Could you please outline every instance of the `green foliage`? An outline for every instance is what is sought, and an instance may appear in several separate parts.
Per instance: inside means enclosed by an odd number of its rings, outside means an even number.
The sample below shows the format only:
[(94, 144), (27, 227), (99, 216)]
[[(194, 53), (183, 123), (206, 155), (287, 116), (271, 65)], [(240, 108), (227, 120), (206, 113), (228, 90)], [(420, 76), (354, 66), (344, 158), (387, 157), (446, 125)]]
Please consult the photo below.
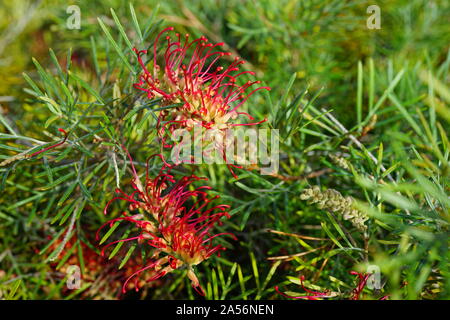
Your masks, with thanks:
[[(0, 40), (7, 50), (0, 51), (0, 74), (4, 80), (0, 96), (0, 299), (115, 298), (113, 293), (100, 294), (98, 288), (112, 279), (99, 277), (97, 282), (85, 282), (79, 290), (65, 291), (66, 277), (64, 266), (74, 260), (87, 275), (86, 251), (99, 253), (98, 244), (126, 238), (130, 231), (125, 224), (117, 223), (96, 242), (94, 234), (101, 225), (126, 209), (124, 202), (113, 202), (105, 216), (103, 210), (117, 188), (128, 188), (131, 178), (127, 156), (119, 145), (124, 144), (133, 156), (138, 173), (144, 174), (146, 157), (159, 151), (156, 130), (156, 116), (163, 108), (158, 99), (149, 100), (132, 87), (140, 70), (132, 48), (146, 49), (152, 46), (156, 34), (165, 26), (174, 25), (178, 32), (207, 36), (212, 42), (225, 42), (224, 49), (246, 59), (245, 68), (252, 70), (273, 90), (255, 94), (243, 107), (253, 116), (270, 120), (263, 127), (280, 129), (280, 172), (271, 176), (260, 175), (258, 171), (239, 171), (239, 179), (232, 179), (225, 165), (185, 166), (178, 171), (208, 177), (208, 184), (230, 208), (231, 219), (216, 229), (220, 232), (233, 232), (239, 241), (217, 239), (227, 250), (195, 267), (207, 299), (283, 299), (273, 288), (277, 285), (287, 294), (303, 295), (298, 276), (304, 275), (306, 288), (349, 293), (356, 285), (350, 270), (365, 272), (370, 264), (380, 267), (382, 290), (365, 289), (363, 297), (373, 299), (387, 294), (392, 299), (450, 299), (449, 232), (449, 164), (450, 88), (448, 84), (450, 60), (448, 22), (450, 7), (447, 1), (380, 1), (382, 30), (366, 29), (366, 9), (370, 2), (330, 0), (316, 1), (224, 1), (87, 1), (79, 4), (82, 17), (81, 30), (66, 29), (66, 2), (51, 0), (29, 5), (27, 1), (13, 1), (0, 7), (0, 34), (14, 33)], [(312, 186), (333, 189), (356, 200), (356, 209), (370, 216), (364, 233), (343, 218), (300, 199), (302, 191)], [(174, 299), (198, 299), (183, 269), (165, 277), (162, 284), (149, 285), (138, 294), (130, 293), (127, 298)], [(104, 258), (117, 270), (127, 270), (131, 257), (146, 258), (140, 247), (119, 242)], [(67, 140), (58, 147), (30, 156), (63, 141), (58, 127), (68, 131)], [(10, 27), (20, 21), (24, 29)]]

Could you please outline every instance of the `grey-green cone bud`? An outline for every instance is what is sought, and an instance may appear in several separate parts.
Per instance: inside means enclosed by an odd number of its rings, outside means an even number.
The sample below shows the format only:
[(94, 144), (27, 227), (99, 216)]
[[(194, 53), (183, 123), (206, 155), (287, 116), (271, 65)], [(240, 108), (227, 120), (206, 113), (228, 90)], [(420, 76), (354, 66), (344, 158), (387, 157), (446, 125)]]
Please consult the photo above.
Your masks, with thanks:
[(362, 232), (367, 230), (365, 223), (368, 219), (368, 217), (365, 213), (353, 208), (354, 199), (350, 197), (343, 197), (339, 191), (333, 189), (329, 189), (322, 192), (318, 186), (313, 186), (312, 188), (304, 189), (300, 196), (300, 200), (306, 200), (310, 204), (316, 204), (318, 208), (331, 211), (342, 215), (343, 219), (351, 222), (356, 228)]

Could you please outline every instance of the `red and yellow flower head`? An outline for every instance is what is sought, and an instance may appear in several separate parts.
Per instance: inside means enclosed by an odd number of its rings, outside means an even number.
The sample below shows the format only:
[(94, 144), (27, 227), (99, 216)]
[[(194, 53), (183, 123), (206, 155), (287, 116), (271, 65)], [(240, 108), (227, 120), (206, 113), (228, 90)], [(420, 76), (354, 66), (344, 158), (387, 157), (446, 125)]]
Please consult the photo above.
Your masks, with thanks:
[[(148, 281), (155, 280), (181, 267), (186, 267), (188, 271), (187, 275), (191, 280), (193, 286), (199, 293), (203, 293), (192, 267), (198, 264), (224, 249), (222, 245), (213, 245), (213, 239), (226, 233), (213, 234), (212, 230), (216, 225), (220, 225), (223, 217), (229, 218), (228, 210), (229, 206), (225, 205), (210, 206), (211, 202), (219, 197), (209, 197), (207, 191), (210, 187), (203, 186), (189, 190), (190, 185), (194, 182), (202, 179), (195, 176), (186, 176), (176, 181), (169, 168), (164, 165), (158, 175), (153, 179), (148, 176), (148, 169), (145, 179), (145, 183), (141, 183), (140, 179), (131, 161), (133, 175), (132, 186), (134, 190), (130, 195), (119, 189), (115, 190), (118, 195), (108, 202), (104, 210), (105, 214), (113, 201), (120, 199), (129, 202), (129, 210), (123, 212), (121, 216), (109, 221), (101, 227), (99, 231), (108, 225), (112, 227), (117, 221), (125, 221), (133, 224), (138, 234), (128, 238), (114, 241), (104, 246), (102, 253), (109, 247), (120, 242), (137, 241), (151, 252), (151, 258), (148, 264), (132, 274), (123, 285), (123, 291), (125, 291), (130, 280), (134, 277), (135, 283), (135, 288), (138, 289), (138, 276), (146, 270), (151, 270), (154, 274)], [(127, 212), (134, 211), (134, 215)]]

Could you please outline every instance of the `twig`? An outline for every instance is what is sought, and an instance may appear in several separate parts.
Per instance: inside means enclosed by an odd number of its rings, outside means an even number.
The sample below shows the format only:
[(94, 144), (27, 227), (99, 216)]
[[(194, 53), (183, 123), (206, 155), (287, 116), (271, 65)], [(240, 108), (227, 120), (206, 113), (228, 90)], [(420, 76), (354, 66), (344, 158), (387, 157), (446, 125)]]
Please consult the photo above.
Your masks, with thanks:
[(49, 256), (46, 260), (46, 262), (52, 261), (56, 260), (63, 250), (67, 243), (69, 241), (73, 231), (77, 213), (78, 209), (78, 204), (72, 215), (69, 226), (67, 232), (60, 245), (56, 252)]
[(284, 181), (293, 181), (304, 180), (313, 178), (318, 177), (324, 174), (329, 173), (333, 171), (334, 170), (330, 168), (327, 168), (309, 173), (305, 175), (299, 176), (284, 176), (277, 173), (270, 175)]
[(267, 229), (267, 232), (275, 233), (276, 234), (289, 236), (306, 240), (318, 241), (322, 241), (327, 240), (325, 241), (329, 241), (331, 240), (326, 238), (322, 238), (307, 236), (301, 235), (293, 233), (288, 233), (271, 229)]
[[(325, 258), (321, 266), (314, 276), (313, 278), (313, 282), (317, 281), (318, 277), (319, 278), (321, 273), (326, 265), (330, 259), (330, 257), (326, 257), (328, 258)], [(332, 250), (333, 250), (336, 245), (337, 244), (333, 243), (331, 248), (329, 249)]]
[[(349, 133), (349, 131), (329, 112), (324, 115), (327, 117), (333, 122), (334, 122), (339, 129), (345, 134), (348, 136), (351, 141), (355, 143), (358, 147), (358, 148), (367, 153), (370, 158), (376, 165), (380, 165), (380, 169), (385, 173), (386, 169), (382, 164), (379, 164), (377, 159), (371, 152), (366, 149), (363, 145), (356, 137)], [(395, 182), (395, 181), (389, 173), (387, 176), (391, 182)], [(326, 110), (322, 108), (322, 112), (325, 112)]]
[(270, 257), (266, 259), (269, 260), (284, 260), (288, 261), (292, 260), (296, 257), (300, 257), (308, 254), (325, 248), (327, 246), (322, 246), (309, 251), (299, 253), (290, 255), (280, 256)]
[(116, 154), (113, 150), (112, 155), (112, 159), (115, 172), (116, 180), (116, 185), (119, 190), (120, 188), (120, 180), (118, 167), (117, 165)]

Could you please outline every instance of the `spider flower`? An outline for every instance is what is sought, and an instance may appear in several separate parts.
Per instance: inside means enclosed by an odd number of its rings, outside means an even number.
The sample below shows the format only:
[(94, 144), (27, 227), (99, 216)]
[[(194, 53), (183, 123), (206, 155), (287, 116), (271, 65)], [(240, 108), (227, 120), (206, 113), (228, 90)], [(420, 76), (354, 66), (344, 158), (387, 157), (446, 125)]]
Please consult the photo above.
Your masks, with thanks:
[(318, 300), (324, 298), (328, 298), (336, 296), (336, 293), (326, 290), (322, 292), (320, 291), (314, 291), (309, 289), (304, 286), (303, 282), (306, 278), (302, 275), (299, 279), (301, 285), (304, 291), (308, 293), (307, 295), (295, 296), (289, 295), (280, 291), (278, 286), (275, 286), (275, 288), (276, 292), (285, 297), (293, 299)]
[(139, 275), (147, 270), (151, 271), (154, 275), (146, 281), (153, 281), (160, 278), (178, 268), (185, 266), (188, 270), (187, 275), (191, 281), (194, 289), (201, 294), (204, 294), (192, 267), (225, 249), (222, 245), (213, 245), (213, 239), (219, 236), (227, 234), (234, 236), (228, 233), (211, 234), (212, 229), (217, 225), (221, 225), (221, 217), (229, 217), (227, 210), (230, 206), (224, 205), (208, 206), (210, 202), (220, 197), (209, 197), (206, 191), (208, 187), (204, 186), (189, 190), (192, 183), (202, 179), (195, 176), (189, 176), (176, 180), (170, 172), (170, 168), (163, 166), (158, 175), (153, 179), (148, 177), (148, 161), (145, 182), (142, 184), (129, 155), (133, 173), (132, 186), (134, 190), (131, 194), (127, 194), (121, 190), (116, 190), (117, 196), (107, 203), (104, 211), (106, 215), (109, 205), (114, 201), (120, 199), (129, 202), (129, 211), (138, 212), (134, 214), (124, 211), (121, 216), (109, 221), (100, 228), (96, 235), (99, 240), (99, 231), (109, 224), (110, 229), (117, 221), (125, 221), (131, 223), (138, 230), (138, 234), (129, 238), (114, 241), (104, 246), (102, 253), (109, 247), (120, 242), (136, 241), (151, 251), (151, 257), (148, 264), (135, 272), (125, 281), (122, 289), (124, 293), (130, 280), (134, 279), (135, 283), (134, 287), (138, 290)]
[[(302, 274), (299, 279), (302, 287), (304, 291), (308, 293), (307, 295), (303, 295), (297, 296), (289, 295), (280, 291), (279, 287), (275, 286), (275, 291), (286, 298), (297, 299), (318, 300), (324, 298), (335, 298), (333, 297), (347, 298), (350, 300), (360, 300), (364, 289), (366, 286), (371, 274), (367, 273), (361, 273), (354, 271), (350, 271), (350, 275), (356, 275), (358, 280), (356, 287), (352, 289), (349, 296), (345, 293), (333, 292), (329, 290), (322, 291), (314, 291), (310, 290), (304, 286), (303, 282), (305, 278)], [(384, 300), (388, 299), (388, 295), (379, 298), (379, 300)]]
[(197, 122), (206, 128), (216, 127), (221, 128), (226, 127), (229, 120), (237, 118), (239, 114), (244, 114), (252, 120), (250, 115), (236, 111), (254, 92), (263, 89), (271, 90), (269, 87), (258, 87), (246, 93), (253, 85), (261, 83), (258, 81), (248, 81), (242, 85), (237, 85), (237, 79), (244, 74), (255, 74), (250, 71), (239, 71), (239, 66), (245, 62), (237, 56), (227, 67), (217, 65), (220, 59), (231, 54), (230, 52), (223, 52), (217, 49), (224, 43), (211, 44), (204, 36), (190, 41), (188, 33), (183, 40), (181, 35), (176, 32), (174, 40), (169, 36), (165, 36), (166, 42), (161, 67), (158, 63), (158, 48), (159, 40), (164, 33), (174, 31), (172, 26), (161, 31), (154, 42), (153, 51), (153, 67), (151, 72), (143, 61), (142, 55), (147, 53), (147, 49), (140, 51), (134, 48), (143, 71), (134, 87), (147, 93), (148, 98), (162, 98), (164, 106), (179, 103), (183, 105), (162, 113), (162, 119), (168, 119), (171, 124), (178, 124), (188, 127)]
[[(153, 45), (153, 58), (151, 62), (146, 64), (143, 58), (148, 52), (144, 50), (133, 49), (142, 68), (138, 83), (133, 84), (135, 88), (145, 92), (150, 99), (157, 98), (161, 99), (162, 110), (158, 118), (158, 131), (165, 147), (170, 148), (175, 144), (166, 143), (166, 133), (172, 133), (177, 129), (183, 129), (192, 132), (193, 128), (198, 128), (202, 137), (202, 143), (206, 145), (210, 144), (212, 139), (222, 142), (225, 135), (225, 130), (238, 126), (256, 125), (266, 121), (266, 119), (251, 123), (238, 123), (234, 122), (241, 114), (251, 120), (255, 119), (247, 112), (240, 112), (239, 108), (257, 91), (262, 89), (271, 90), (265, 86), (257, 86), (261, 81), (248, 81), (243, 84), (238, 84), (238, 79), (245, 75), (255, 75), (253, 71), (240, 71), (240, 66), (245, 62), (237, 56), (225, 66), (220, 65), (224, 57), (232, 54), (228, 52), (222, 52), (219, 48), (223, 43), (211, 44), (205, 36), (191, 40), (187, 33), (184, 37), (177, 33), (173, 36), (166, 36), (160, 59), (158, 54), (160, 41), (163, 35), (173, 32), (173, 27), (169, 27), (159, 33)], [(224, 152), (220, 151), (224, 160), (228, 163)], [(208, 129), (210, 134), (204, 134)]]

